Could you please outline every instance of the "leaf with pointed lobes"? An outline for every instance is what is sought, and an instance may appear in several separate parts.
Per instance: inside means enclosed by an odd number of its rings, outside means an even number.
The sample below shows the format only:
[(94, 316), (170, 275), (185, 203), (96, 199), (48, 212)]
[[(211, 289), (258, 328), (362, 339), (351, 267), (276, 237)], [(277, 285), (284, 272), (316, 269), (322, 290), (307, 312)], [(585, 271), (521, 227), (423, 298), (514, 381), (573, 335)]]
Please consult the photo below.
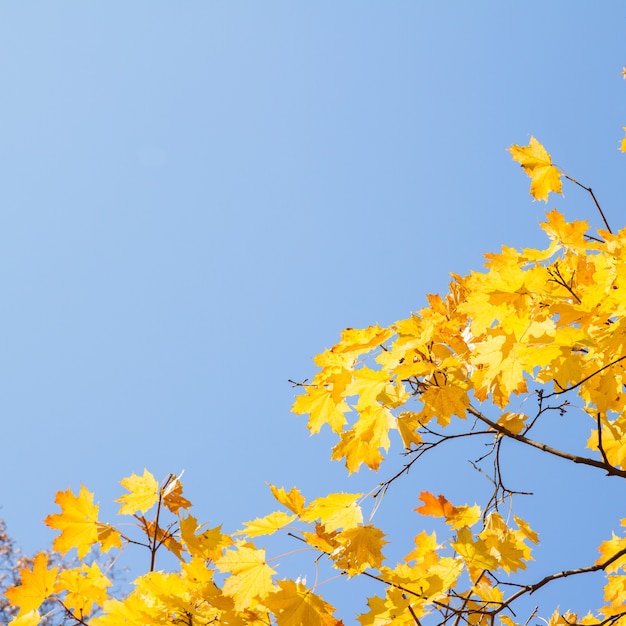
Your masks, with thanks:
[(384, 538), (384, 533), (376, 527), (371, 525), (365, 525), (345, 530), (337, 534), (335, 538), (340, 547), (331, 554), (337, 568), (347, 571), (349, 577), (359, 574), (368, 569), (379, 569), (384, 559), (382, 552), (383, 546), (388, 543)]
[(531, 136), (529, 146), (512, 145), (509, 150), (514, 160), (518, 161), (528, 176), (531, 177), (531, 184), (530, 193), (537, 200), (543, 200), (547, 202), (549, 192), (562, 193), (561, 173), (552, 163), (550, 155), (541, 144), (535, 138)]
[(297, 515), (301, 515), (304, 510), (305, 503), (305, 499), (297, 488), (294, 487), (287, 493), (283, 487), (279, 488), (270, 484), (269, 486), (276, 500)]
[(148, 470), (144, 468), (144, 474), (140, 476), (134, 474), (121, 480), (120, 484), (130, 492), (120, 497), (116, 502), (122, 503), (118, 513), (122, 515), (126, 514), (131, 515), (138, 513), (144, 514), (155, 505), (158, 500), (159, 494), (159, 485), (155, 478)]
[(362, 496), (362, 494), (355, 494), (337, 493), (316, 499), (309, 504), (304, 511), (301, 517), (304, 522), (312, 522), (318, 520), (324, 525), (327, 530), (336, 530), (340, 528), (346, 529), (355, 527), (362, 523), (363, 518), (361, 509), (357, 502)]
[(265, 516), (245, 523), (243, 530), (235, 534), (239, 535), (243, 535), (247, 537), (252, 537), (270, 535), (281, 529), (296, 519), (297, 515), (290, 515), (282, 511), (277, 511)]
[(50, 595), (54, 593), (58, 570), (58, 566), (48, 569), (47, 557), (44, 553), (40, 553), (34, 558), (32, 569), (25, 568), (20, 571), (20, 584), (7, 589), (5, 595), (13, 605), (20, 607), (18, 617), (24, 616), (33, 610), (38, 609), (41, 605)]
[(256, 549), (252, 543), (239, 543), (232, 549), (227, 550), (221, 558), (217, 559), (215, 565), (220, 571), (231, 574), (226, 578), (222, 591), (225, 595), (233, 598), (236, 610), (240, 611), (254, 605), (254, 601), (265, 598), (275, 588), (272, 582), (272, 575), (276, 573), (265, 561), (265, 549)]
[[(99, 537), (98, 512), (98, 505), (93, 504), (93, 495), (82, 484), (78, 496), (74, 496), (70, 489), (64, 492), (60, 491), (56, 494), (55, 503), (61, 507), (61, 513), (49, 515), (44, 521), (50, 528), (61, 531), (60, 535), (54, 539), (53, 548), (64, 554), (76, 547), (79, 559), (84, 558), (90, 550), (93, 544), (97, 542)], [(108, 548), (115, 544), (115, 540), (109, 541), (103, 542), (103, 549)]]
[(277, 582), (280, 589), (267, 597), (264, 601), (265, 605), (275, 614), (278, 626), (342, 626), (343, 622), (333, 617), (334, 608), (315, 593), (300, 583), (289, 580), (281, 580)]

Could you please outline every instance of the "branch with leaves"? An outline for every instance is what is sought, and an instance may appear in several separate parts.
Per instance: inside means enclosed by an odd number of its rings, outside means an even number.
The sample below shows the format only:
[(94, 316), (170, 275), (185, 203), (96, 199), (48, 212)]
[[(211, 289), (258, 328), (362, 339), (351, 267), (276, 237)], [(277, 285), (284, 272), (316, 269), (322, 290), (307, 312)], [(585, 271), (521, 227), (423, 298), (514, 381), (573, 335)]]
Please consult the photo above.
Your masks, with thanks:
[[(484, 270), (453, 277), (447, 295), (428, 295), (428, 306), (389, 326), (345, 330), (336, 344), (315, 357), (316, 375), (296, 385), (295, 414), (307, 416), (311, 434), (328, 427), (338, 438), (330, 457), (343, 462), (349, 473), (393, 467), (369, 493), (333, 493), (308, 501), (298, 489), (269, 486), (278, 508), (230, 533), (198, 523), (182, 490), (181, 475), (171, 474), (160, 484), (149, 471), (122, 479), (119, 516), (135, 525), (136, 533), (125, 532), (127, 522), (101, 522), (93, 494), (84, 487), (57, 493), (58, 512), (46, 517), (46, 525), (59, 532), (52, 547), (64, 555), (76, 553), (76, 566), (62, 570), (42, 552), (23, 568), (20, 579), (5, 592), (14, 610), (13, 626), (34, 626), (45, 623), (41, 611), (52, 602), (63, 612), (67, 623), (88, 626), (246, 624), (261, 626), (340, 626), (335, 608), (321, 595), (332, 577), (365, 578), (378, 584), (378, 593), (367, 598), (357, 621), (363, 626), (449, 624), (455, 626), (516, 626), (521, 601), (555, 581), (605, 572), (604, 604), (582, 617), (537, 605), (524, 624), (539, 615), (548, 624), (626, 625), (626, 535), (615, 534), (600, 545), (597, 563), (573, 568), (553, 567), (551, 573), (529, 582), (525, 577), (527, 563), (539, 549), (539, 536), (528, 522), (514, 513), (514, 498), (531, 493), (509, 488), (502, 466), (511, 442), (615, 478), (626, 478), (626, 282), (626, 230), (613, 232), (593, 190), (563, 172), (534, 136), (527, 146), (512, 146), (509, 152), (531, 178), (531, 195), (540, 201), (562, 191), (562, 177), (588, 191), (604, 227), (593, 232), (586, 221), (568, 221), (557, 209), (548, 212), (542, 227), (550, 242), (545, 249), (503, 250), (487, 255)], [(455, 442), (470, 451), (480, 441), (480, 453), (467, 458), (493, 488), (483, 505), (455, 504), (421, 486), (415, 490), (418, 531), (399, 562), (389, 562), (384, 553), (391, 540), (374, 521), (388, 491), (409, 480), (414, 467), (427, 464), (431, 450), (444, 450)], [(539, 439), (537, 426), (551, 415), (575, 411), (589, 422), (588, 454), (574, 453)], [(148, 550), (146, 573), (135, 578), (131, 592), (113, 593), (110, 579), (93, 557), (102, 553), (120, 554), (131, 547)], [(284, 560), (309, 551), (313, 582), (278, 575)], [(269, 537), (280, 534), (299, 545), (291, 554), (268, 557)], [(439, 521), (443, 530), (429, 533), (418, 525), (423, 516)], [(392, 438), (403, 447), (401, 468), (393, 465)], [(175, 564), (166, 571), (158, 567), (162, 551), (170, 552)], [(537, 408), (528, 415), (512, 408), (535, 398)]]

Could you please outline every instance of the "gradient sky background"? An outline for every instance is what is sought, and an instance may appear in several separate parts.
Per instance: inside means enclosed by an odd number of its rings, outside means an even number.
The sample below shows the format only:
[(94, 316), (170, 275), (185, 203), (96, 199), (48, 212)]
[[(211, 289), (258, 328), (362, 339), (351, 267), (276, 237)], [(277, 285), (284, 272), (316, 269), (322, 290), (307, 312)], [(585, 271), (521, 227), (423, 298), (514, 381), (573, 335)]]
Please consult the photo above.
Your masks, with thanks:
[[(552, 197), (547, 205), (530, 201), (529, 181), (505, 150), (536, 136), (568, 172), (594, 188), (614, 229), (623, 226), (625, 156), (617, 151), (626, 123), (626, 83), (619, 74), (626, 61), (626, 6), (622, 1), (440, 2), (277, 2), (163, 1), (47, 2), (0, 2), (0, 287), (2, 291), (0, 369), (2, 434), (0, 512), (18, 542), (30, 553), (48, 545), (53, 535), (40, 521), (52, 511), (55, 491), (85, 484), (101, 503), (102, 518), (113, 519), (120, 478), (147, 467), (159, 478), (185, 469), (185, 490), (199, 518), (235, 531), (241, 523), (275, 509), (265, 482), (298, 487), (311, 499), (332, 491), (367, 491), (392, 473), (346, 477), (341, 465), (329, 463), (331, 436), (308, 437), (304, 418), (290, 414), (294, 391), (287, 381), (313, 375), (312, 355), (335, 343), (342, 328), (392, 323), (424, 305), (426, 293), (445, 292), (451, 271), (462, 274), (481, 267), (483, 254), (502, 246), (543, 246), (547, 241), (538, 225), (545, 211), (559, 206), (567, 216), (601, 224), (586, 193), (569, 185), (564, 199)], [(540, 494), (519, 504), (524, 515), (552, 548), (544, 572), (593, 563), (597, 546), (624, 518), (624, 486), (592, 473), (527, 454), (513, 465)], [(397, 487), (380, 512), (381, 522), (400, 525), (410, 538), (421, 519), (411, 512), (422, 489), (444, 494), (457, 503), (477, 500), (469, 488), (477, 480), (460, 448), (451, 456), (436, 456)], [(558, 584), (535, 599), (586, 612), (601, 596), (586, 583)], [(364, 608), (360, 597), (339, 580), (328, 598), (341, 606), (347, 624)], [(593, 536), (579, 556), (570, 546), (583, 532)], [(567, 434), (572, 427), (568, 417), (555, 425), (553, 434)], [(583, 446), (590, 427), (586, 422), (575, 434)]]

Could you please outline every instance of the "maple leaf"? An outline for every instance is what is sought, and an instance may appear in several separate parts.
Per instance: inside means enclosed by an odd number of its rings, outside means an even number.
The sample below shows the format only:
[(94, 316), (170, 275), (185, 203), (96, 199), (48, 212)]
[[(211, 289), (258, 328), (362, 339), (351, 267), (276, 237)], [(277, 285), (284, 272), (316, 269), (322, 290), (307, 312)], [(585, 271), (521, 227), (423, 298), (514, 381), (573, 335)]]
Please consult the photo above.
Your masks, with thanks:
[(65, 570), (59, 573), (56, 589), (57, 593), (67, 592), (62, 603), (68, 608), (73, 609), (73, 613), (77, 615), (86, 616), (90, 614), (94, 605), (99, 606), (107, 599), (107, 589), (112, 583), (101, 571), (96, 562), (89, 566), (84, 564), (77, 568)]
[(498, 424), (514, 434), (519, 434), (525, 427), (525, 421), (528, 417), (523, 414), (508, 412), (504, 412), (497, 421)]
[(420, 493), (419, 499), (425, 504), (415, 509), (415, 511), (423, 515), (427, 515), (435, 517), (444, 517), (448, 519), (454, 516), (456, 509), (442, 494), (437, 497), (426, 491)]
[(268, 608), (275, 614), (278, 626), (294, 626), (298, 625), (317, 626), (340, 626), (342, 622), (333, 617), (334, 608), (317, 595), (300, 583), (289, 580), (281, 580), (277, 582), (280, 589), (269, 595), (264, 601)]
[(361, 508), (357, 503), (363, 494), (356, 494), (336, 493), (312, 501), (304, 510), (301, 517), (303, 521), (313, 522), (318, 519), (323, 523), (327, 530), (336, 530), (340, 528), (346, 529), (358, 526), (363, 520)]
[(250, 606), (255, 598), (265, 598), (274, 588), (272, 581), (272, 575), (276, 573), (265, 561), (265, 550), (257, 549), (251, 544), (238, 543), (234, 549), (227, 550), (222, 557), (217, 560), (215, 564), (220, 571), (230, 573), (223, 586), (223, 593), (233, 598), (237, 611)]
[(118, 513), (120, 515), (132, 515), (136, 513), (144, 514), (158, 501), (159, 495), (159, 485), (155, 478), (148, 470), (144, 468), (144, 474), (140, 476), (134, 474), (121, 480), (120, 484), (130, 492), (120, 497), (116, 502), (122, 503)]
[(41, 617), (38, 610), (34, 609), (22, 615), (18, 615), (9, 622), (8, 626), (36, 626), (40, 623)]
[[(62, 531), (60, 535), (54, 539), (53, 547), (64, 555), (73, 548), (77, 549), (78, 556), (81, 560), (89, 551), (94, 543), (98, 542), (98, 505), (93, 504), (93, 495), (82, 484), (78, 496), (74, 496), (69, 488), (64, 492), (57, 492), (55, 501), (62, 509), (61, 513), (49, 515), (44, 521), (51, 528)], [(107, 549), (113, 545), (115, 540), (111, 539), (105, 542)]]
[(292, 411), (297, 414), (309, 414), (308, 428), (313, 435), (318, 432), (324, 424), (328, 424), (333, 432), (340, 433), (347, 421), (344, 414), (351, 410), (347, 403), (343, 401), (337, 402), (333, 396), (332, 389), (322, 387), (306, 386), (306, 395), (301, 395), (297, 397), (292, 407)]
[(198, 526), (197, 519), (190, 515), (180, 519), (180, 525), (181, 539), (187, 550), (194, 557), (200, 557), (207, 560), (216, 558), (221, 554), (222, 548), (232, 545), (232, 541), (229, 536), (221, 533), (221, 525), (214, 528), (203, 530), (204, 526)]
[(461, 555), (470, 568), (478, 570), (485, 570), (496, 569), (498, 566), (498, 561), (496, 557), (491, 554), (485, 541), (481, 539), (474, 539), (470, 530), (466, 528), (457, 531), (457, 540), (451, 544), (459, 555)]
[(549, 192), (562, 193), (561, 173), (552, 163), (551, 157), (545, 149), (535, 138), (531, 136), (529, 146), (512, 145), (509, 150), (514, 160), (518, 161), (525, 171), (531, 178), (531, 185), (530, 192), (534, 199), (547, 201)]
[[(620, 150), (623, 152), (626, 152), (626, 136), (622, 141), (620, 146)], [(623, 127), (624, 131), (626, 131), (626, 127)]]
[(388, 542), (384, 540), (384, 533), (376, 527), (371, 525), (365, 525), (345, 530), (337, 534), (335, 538), (340, 547), (334, 551), (331, 555), (337, 567), (346, 571), (350, 577), (362, 572), (369, 568), (379, 568), (383, 561), (382, 548)]
[(277, 511), (263, 517), (245, 523), (243, 530), (235, 534), (242, 534), (248, 537), (252, 537), (266, 535), (270, 535), (279, 530), (296, 519), (297, 515), (289, 515), (282, 511)]
[(180, 509), (188, 510), (191, 506), (191, 502), (182, 495), (183, 487), (179, 477), (171, 475), (170, 476), (162, 494), (164, 506), (174, 514), (178, 515)]
[(18, 615), (26, 619), (26, 615), (33, 610), (38, 609), (41, 605), (50, 595), (54, 593), (58, 569), (58, 565), (48, 570), (48, 564), (47, 557), (44, 553), (40, 553), (34, 558), (32, 569), (25, 568), (20, 571), (20, 584), (7, 589), (5, 594), (12, 604), (21, 607)]
[(304, 509), (305, 499), (297, 488), (293, 488), (287, 493), (283, 487), (279, 488), (273, 485), (269, 485), (270, 488), (275, 499), (297, 515), (301, 515)]

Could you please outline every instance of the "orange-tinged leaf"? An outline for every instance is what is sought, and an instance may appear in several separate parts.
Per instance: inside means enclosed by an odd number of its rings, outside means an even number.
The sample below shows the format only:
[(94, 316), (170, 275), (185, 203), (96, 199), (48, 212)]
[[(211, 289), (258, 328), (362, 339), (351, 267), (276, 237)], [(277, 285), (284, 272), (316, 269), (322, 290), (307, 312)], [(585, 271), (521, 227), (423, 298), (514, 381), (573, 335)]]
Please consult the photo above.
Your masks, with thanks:
[(447, 519), (451, 518), (455, 513), (455, 508), (442, 494), (437, 497), (426, 491), (420, 493), (419, 499), (425, 504), (415, 509), (418, 513), (435, 517), (443, 517)]
[(278, 626), (295, 626), (299, 625), (314, 626), (340, 626), (342, 622), (333, 617), (334, 608), (302, 584), (289, 580), (282, 580), (277, 582), (280, 589), (269, 595), (264, 602), (271, 611), (275, 614)]
[(78, 556), (81, 560), (89, 551), (94, 543), (98, 542), (98, 505), (93, 504), (93, 495), (82, 484), (78, 496), (74, 496), (69, 488), (66, 492), (58, 492), (54, 501), (62, 508), (62, 513), (49, 515), (44, 521), (51, 528), (62, 531), (60, 535), (54, 539), (53, 546), (55, 550), (65, 554), (73, 548), (77, 549)]
[(158, 501), (159, 493), (159, 485), (155, 478), (148, 470), (144, 468), (144, 474), (140, 476), (134, 474), (121, 480), (120, 484), (130, 492), (120, 497), (115, 501), (122, 504), (117, 514), (124, 515), (124, 514), (131, 515), (138, 513), (144, 514)]
[(20, 610), (17, 616), (24, 616), (34, 609), (38, 609), (41, 605), (50, 595), (54, 593), (58, 570), (58, 566), (48, 569), (47, 557), (44, 553), (40, 553), (34, 558), (32, 570), (27, 568), (20, 571), (20, 577), (21, 581), (19, 585), (8, 588), (5, 593), (6, 596), (14, 606), (19, 606)]
[(358, 526), (363, 520), (361, 508), (358, 504), (358, 500), (362, 497), (362, 494), (356, 494), (336, 493), (312, 501), (305, 509), (301, 517), (303, 521), (312, 522), (319, 519), (327, 530), (336, 530), (340, 528), (346, 529)]
[(534, 199), (547, 201), (549, 192), (562, 193), (561, 174), (557, 168), (553, 165), (550, 155), (545, 149), (535, 138), (531, 136), (529, 146), (512, 145), (509, 150), (514, 160), (518, 161), (524, 170), (531, 179), (531, 185), (530, 192)]
[(121, 548), (121, 534), (112, 526), (106, 523), (96, 522), (97, 534), (97, 540), (101, 545), (101, 550), (104, 552), (108, 552), (112, 547)]
[(297, 515), (301, 515), (304, 509), (305, 499), (297, 488), (294, 487), (287, 493), (283, 487), (279, 488), (270, 484), (269, 486), (276, 500)]
[(188, 510), (191, 506), (191, 502), (182, 495), (183, 491), (183, 487), (178, 477), (174, 477), (164, 490), (163, 493), (163, 505), (174, 514), (178, 516), (180, 509)]
[(216, 561), (216, 566), (220, 571), (231, 573), (226, 579), (222, 590), (224, 594), (233, 598), (236, 610), (241, 610), (252, 605), (253, 600), (265, 598), (274, 588), (271, 577), (276, 572), (265, 562), (265, 550), (256, 548), (251, 544), (238, 544), (235, 549), (227, 550), (222, 557)]

